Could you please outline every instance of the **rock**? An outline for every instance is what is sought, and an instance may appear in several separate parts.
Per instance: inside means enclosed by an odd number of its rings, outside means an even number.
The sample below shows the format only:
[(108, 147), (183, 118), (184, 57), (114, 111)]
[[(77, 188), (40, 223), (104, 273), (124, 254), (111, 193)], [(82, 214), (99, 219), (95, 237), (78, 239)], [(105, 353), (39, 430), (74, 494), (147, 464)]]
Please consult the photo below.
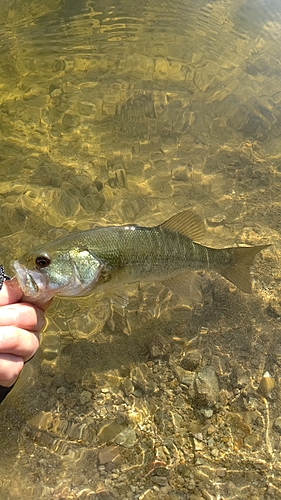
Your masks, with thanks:
[(130, 378), (128, 377), (126, 377), (123, 381), (122, 385), (121, 383), (121, 388), (126, 396), (128, 396), (134, 392), (134, 386)]
[(115, 442), (119, 444), (124, 447), (128, 448), (132, 447), (136, 443), (136, 439), (137, 439), (135, 430), (130, 428), (125, 428), (119, 433), (115, 440)]
[(119, 451), (119, 447), (115, 445), (111, 445), (109, 446), (104, 446), (99, 452), (98, 458), (99, 460), (100, 465), (106, 464), (107, 463), (116, 461), (120, 455)]
[(268, 304), (267, 310), (267, 314), (271, 317), (276, 318), (280, 318), (281, 314), (281, 305), (280, 301), (272, 299)]
[(211, 409), (206, 409), (206, 408), (202, 410), (202, 414), (207, 418), (211, 418), (213, 414), (213, 410)]
[(275, 380), (274, 379), (269, 373), (270, 372), (265, 372), (261, 380), (258, 388), (258, 392), (263, 396), (266, 398), (271, 397), (271, 392), (274, 388), (275, 384)]
[(217, 377), (215, 372), (213, 368), (209, 366), (206, 366), (198, 372), (194, 382), (195, 391), (195, 395), (194, 400), (197, 407), (201, 409), (214, 407), (213, 406), (217, 403), (219, 395), (219, 387)]
[(211, 450), (211, 455), (216, 458), (217, 458), (219, 454), (219, 450), (216, 448), (215, 448)]
[(85, 390), (83, 391), (82, 392), (80, 396), (80, 401), (82, 405), (86, 404), (90, 402), (92, 398), (92, 396), (91, 392)]
[(281, 416), (279, 416), (279, 418), (278, 416), (274, 422), (274, 427), (276, 431), (280, 434), (281, 434)]
[(145, 392), (153, 392), (156, 388), (156, 384), (154, 380), (152, 374), (152, 370), (144, 363), (139, 364), (139, 365), (132, 369), (131, 373), (131, 377), (132, 383), (135, 387), (135, 389), (140, 389)]
[(167, 483), (167, 479), (166, 477), (156, 476), (152, 476), (151, 480), (153, 484), (155, 484), (159, 486), (165, 486)]
[(179, 366), (174, 366), (174, 371), (175, 369), (176, 376), (180, 383), (189, 387), (190, 386), (192, 386), (194, 382), (196, 374), (194, 372), (190, 371), (187, 370)]
[(197, 349), (190, 349), (192, 350), (186, 352), (185, 356), (183, 357), (181, 361), (180, 366), (186, 370), (191, 371), (193, 371), (197, 369), (201, 361), (201, 355), (199, 350)]
[(106, 424), (101, 427), (98, 433), (98, 437), (99, 441), (101, 444), (110, 442), (114, 441), (117, 436), (123, 431), (123, 426), (115, 422), (111, 422)]

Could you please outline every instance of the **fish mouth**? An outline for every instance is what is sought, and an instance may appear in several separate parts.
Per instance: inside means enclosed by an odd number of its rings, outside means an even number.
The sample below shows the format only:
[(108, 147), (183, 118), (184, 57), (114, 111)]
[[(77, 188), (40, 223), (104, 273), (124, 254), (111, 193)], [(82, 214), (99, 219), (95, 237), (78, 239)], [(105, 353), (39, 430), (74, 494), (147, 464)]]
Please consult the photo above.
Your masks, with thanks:
[(29, 271), (25, 266), (21, 264), (17, 261), (12, 262), (12, 266), (15, 272), (16, 277), (22, 290), (24, 294), (24, 299), (31, 301), (35, 299), (41, 298), (42, 291), (42, 287), (46, 284), (44, 278), (41, 273), (34, 271)]
[(26, 268), (17, 261), (14, 261), (12, 265), (15, 271), (17, 279), (24, 293), (30, 289), (31, 288), (36, 292), (38, 291), (38, 287), (36, 283), (33, 279), (28, 273)]

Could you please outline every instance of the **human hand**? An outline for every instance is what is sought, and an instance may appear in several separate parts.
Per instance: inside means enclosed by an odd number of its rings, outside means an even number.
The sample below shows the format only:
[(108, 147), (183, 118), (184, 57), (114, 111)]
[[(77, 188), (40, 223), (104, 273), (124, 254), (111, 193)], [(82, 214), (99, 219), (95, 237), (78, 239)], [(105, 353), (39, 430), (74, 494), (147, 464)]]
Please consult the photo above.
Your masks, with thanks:
[(7, 387), (12, 386), (18, 377), (24, 365), (35, 353), (39, 346), (39, 332), (45, 326), (44, 310), (49, 306), (50, 302), (43, 304), (31, 304), (24, 302), (19, 302), (24, 295), (16, 279), (5, 281), (0, 292), (0, 386)]

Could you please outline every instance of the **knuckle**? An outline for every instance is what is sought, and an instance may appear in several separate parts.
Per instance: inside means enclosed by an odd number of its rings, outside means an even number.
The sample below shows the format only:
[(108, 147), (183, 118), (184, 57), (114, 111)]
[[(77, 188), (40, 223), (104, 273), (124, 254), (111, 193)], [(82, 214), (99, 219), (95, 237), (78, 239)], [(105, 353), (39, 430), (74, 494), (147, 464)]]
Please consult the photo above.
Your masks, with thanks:
[(24, 365), (24, 362), (22, 358), (17, 356), (17, 357), (3, 359), (3, 357), (0, 361), (0, 385), (7, 387), (11, 386), (17, 379)]

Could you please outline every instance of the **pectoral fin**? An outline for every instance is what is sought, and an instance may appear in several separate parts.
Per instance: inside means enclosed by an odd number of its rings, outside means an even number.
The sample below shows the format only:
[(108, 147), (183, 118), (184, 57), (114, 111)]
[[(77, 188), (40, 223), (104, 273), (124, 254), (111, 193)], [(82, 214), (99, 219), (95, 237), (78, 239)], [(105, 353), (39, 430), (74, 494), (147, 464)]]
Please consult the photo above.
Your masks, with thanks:
[(115, 306), (120, 309), (120, 308), (125, 309), (128, 305), (130, 301), (130, 297), (135, 293), (138, 283), (122, 284), (115, 283), (113, 284), (109, 281), (103, 284), (99, 287), (99, 291), (104, 293), (109, 299), (113, 306)]
[(115, 288), (108, 289), (107, 288), (106, 293), (110, 300), (113, 305), (123, 309), (126, 308), (129, 302), (129, 298), (127, 294), (126, 294), (124, 290), (117, 289), (117, 287)]

